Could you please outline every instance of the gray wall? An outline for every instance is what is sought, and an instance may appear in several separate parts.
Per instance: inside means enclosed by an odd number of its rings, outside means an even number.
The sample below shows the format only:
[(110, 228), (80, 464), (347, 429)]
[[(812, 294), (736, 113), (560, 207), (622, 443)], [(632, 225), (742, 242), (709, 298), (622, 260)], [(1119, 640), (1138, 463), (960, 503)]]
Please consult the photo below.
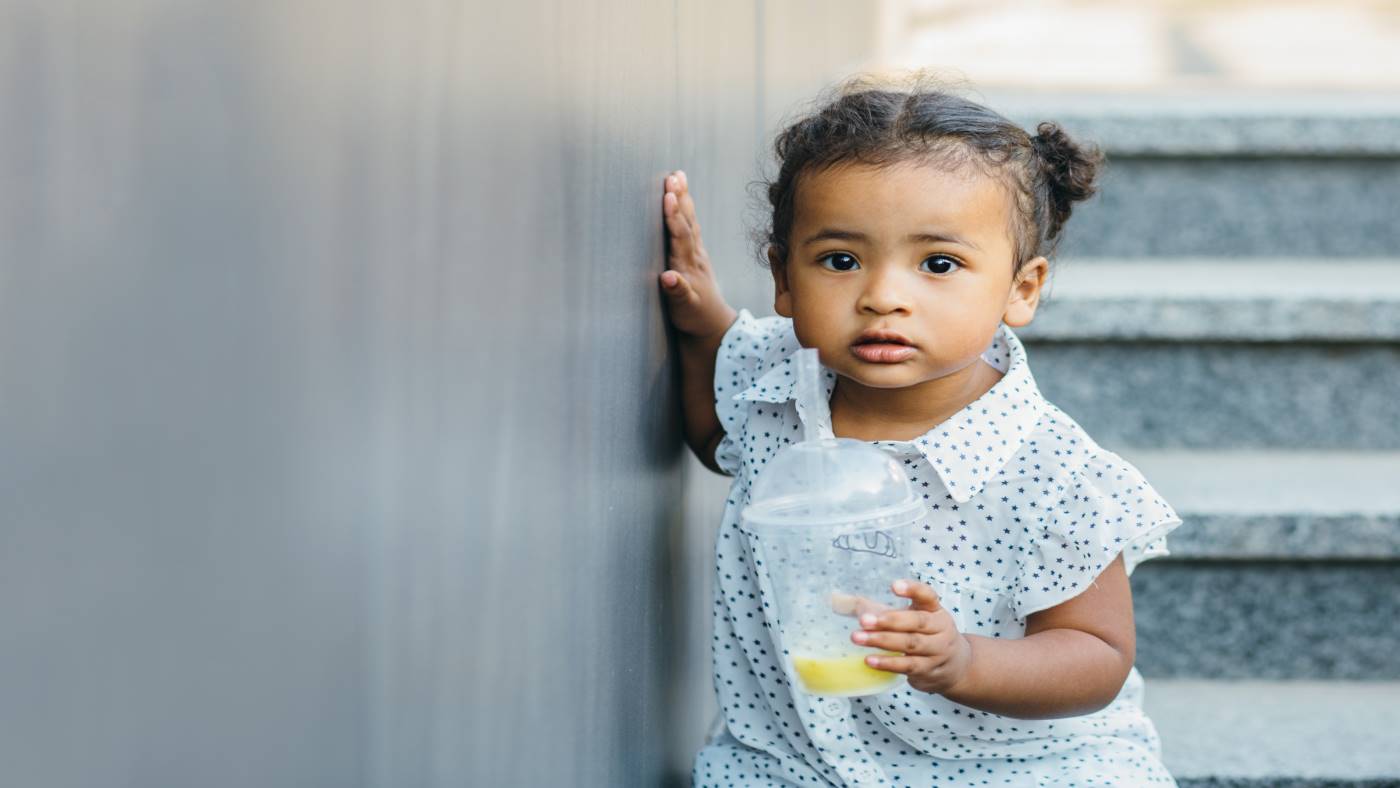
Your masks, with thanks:
[(713, 710), (708, 667), (708, 577), (715, 501), (684, 498), (691, 463), (680, 446), (672, 357), (654, 282), (662, 260), (659, 184), (667, 169), (685, 167), (698, 191), (710, 247), (732, 285), (747, 293), (760, 280), (745, 239), (748, 193), (770, 125), (792, 98), (849, 69), (872, 42), (870, 5), (834, 2), (537, 2), (482, 5), (420, 0), (186, 2), (11, 0), (0, 6), (0, 757), (7, 786), (292, 786), (639, 785), (681, 780)]

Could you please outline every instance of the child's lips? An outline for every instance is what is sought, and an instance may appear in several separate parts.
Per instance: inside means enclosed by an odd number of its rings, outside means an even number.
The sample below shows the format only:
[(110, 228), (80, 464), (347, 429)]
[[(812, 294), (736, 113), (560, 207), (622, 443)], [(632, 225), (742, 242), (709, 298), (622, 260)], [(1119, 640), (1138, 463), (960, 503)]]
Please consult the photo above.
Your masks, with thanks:
[(854, 355), (865, 361), (873, 363), (898, 363), (906, 360), (915, 354), (916, 349), (910, 345), (890, 342), (866, 342), (852, 345), (851, 349)]

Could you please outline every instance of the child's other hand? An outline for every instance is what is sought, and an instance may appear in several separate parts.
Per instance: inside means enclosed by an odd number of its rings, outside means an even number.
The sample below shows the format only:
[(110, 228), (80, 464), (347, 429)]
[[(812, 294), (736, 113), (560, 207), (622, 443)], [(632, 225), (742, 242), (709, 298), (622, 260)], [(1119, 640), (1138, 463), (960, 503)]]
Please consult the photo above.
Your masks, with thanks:
[(670, 320), (681, 333), (698, 338), (711, 338), (724, 334), (736, 317), (735, 311), (724, 301), (707, 254), (701, 242), (700, 229), (685, 174), (678, 170), (665, 177), (663, 211), (669, 234), (668, 269), (660, 274), (660, 284), (668, 299)]
[(859, 619), (863, 629), (852, 634), (852, 640), (858, 644), (900, 653), (904, 656), (871, 656), (866, 659), (867, 665), (885, 671), (907, 674), (909, 686), (921, 691), (940, 694), (948, 693), (967, 675), (971, 661), (971, 645), (957, 629), (951, 614), (941, 606), (937, 593), (928, 585), (910, 580), (898, 580), (893, 585), (894, 593), (911, 599), (911, 607), (901, 610), (862, 614)]

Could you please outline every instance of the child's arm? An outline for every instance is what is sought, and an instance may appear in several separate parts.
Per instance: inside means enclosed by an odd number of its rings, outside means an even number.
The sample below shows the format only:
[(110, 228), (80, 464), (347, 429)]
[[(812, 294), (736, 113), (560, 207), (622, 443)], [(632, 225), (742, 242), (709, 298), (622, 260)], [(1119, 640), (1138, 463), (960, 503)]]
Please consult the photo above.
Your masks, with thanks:
[(1073, 599), (1027, 617), (1026, 637), (1014, 639), (992, 638), (957, 633), (950, 615), (940, 605), (936, 593), (925, 584), (905, 580), (905, 590), (895, 592), (912, 599), (912, 608), (862, 619), (863, 632), (853, 634), (854, 642), (902, 653), (906, 656), (870, 658), (878, 668), (907, 674), (912, 688), (940, 694), (961, 705), (1006, 716), (1027, 719), (1057, 718), (1091, 713), (1107, 706), (1121, 689), (1136, 657), (1130, 585), (1120, 555), (1101, 573), (1094, 584)]
[(684, 172), (677, 171), (666, 177), (663, 209), (669, 237), (668, 269), (660, 275), (661, 286), (667, 297), (669, 319), (677, 330), (681, 364), (681, 392), (684, 438), (701, 462), (713, 470), (719, 471), (714, 459), (715, 451), (724, 433), (715, 409), (714, 386), (715, 360), (722, 338), (737, 317), (736, 312), (724, 301), (708, 257), (701, 243), (700, 230)]

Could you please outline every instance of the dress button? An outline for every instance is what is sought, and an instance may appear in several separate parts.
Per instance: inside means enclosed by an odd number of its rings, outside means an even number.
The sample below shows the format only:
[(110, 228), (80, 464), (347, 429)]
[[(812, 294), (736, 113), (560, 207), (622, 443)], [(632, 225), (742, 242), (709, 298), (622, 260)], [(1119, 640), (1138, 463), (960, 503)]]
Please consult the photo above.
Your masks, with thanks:
[(848, 702), (842, 699), (830, 699), (823, 702), (821, 706), (821, 711), (827, 716), (831, 718), (839, 718), (846, 715), (848, 708)]

